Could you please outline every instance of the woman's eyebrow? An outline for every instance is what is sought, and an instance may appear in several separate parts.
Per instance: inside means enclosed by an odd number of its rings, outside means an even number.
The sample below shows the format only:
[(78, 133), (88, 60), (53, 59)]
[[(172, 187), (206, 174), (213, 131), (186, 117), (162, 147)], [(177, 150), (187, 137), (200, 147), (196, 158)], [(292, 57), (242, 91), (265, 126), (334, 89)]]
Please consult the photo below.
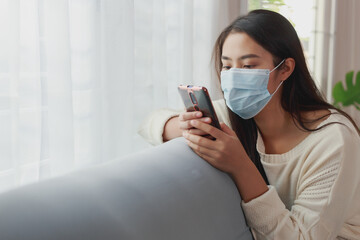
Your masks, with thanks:
[[(249, 58), (259, 58), (261, 57), (255, 54), (248, 54), (243, 56), (242, 56), (237, 59), (239, 60), (243, 60)], [(222, 55), (221, 59), (226, 60), (230, 60), (232, 59), (226, 56)]]

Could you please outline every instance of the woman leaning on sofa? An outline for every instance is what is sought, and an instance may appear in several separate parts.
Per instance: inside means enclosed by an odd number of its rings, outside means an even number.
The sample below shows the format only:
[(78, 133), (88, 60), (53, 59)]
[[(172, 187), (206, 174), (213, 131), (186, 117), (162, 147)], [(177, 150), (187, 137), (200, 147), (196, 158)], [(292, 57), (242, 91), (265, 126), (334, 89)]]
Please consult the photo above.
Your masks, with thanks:
[[(274, 12), (263, 10), (255, 10), (244, 16), (237, 19), (222, 32), (218, 38), (214, 50), (215, 63), (225, 100), (214, 101), (214, 106), (221, 124), (222, 131), (209, 125), (210, 119), (201, 117), (201, 112), (183, 112), (167, 109), (158, 110), (151, 114), (140, 129), (140, 134), (155, 145), (183, 135), (193, 151), (216, 168), (228, 173), (233, 179), (243, 200), (242, 205), (248, 223), (256, 239), (360, 239), (360, 134), (356, 125), (347, 114), (335, 108), (324, 100), (309, 73), (299, 39), (292, 25), (282, 16)], [(211, 140), (203, 135), (211, 134), (217, 140)]]

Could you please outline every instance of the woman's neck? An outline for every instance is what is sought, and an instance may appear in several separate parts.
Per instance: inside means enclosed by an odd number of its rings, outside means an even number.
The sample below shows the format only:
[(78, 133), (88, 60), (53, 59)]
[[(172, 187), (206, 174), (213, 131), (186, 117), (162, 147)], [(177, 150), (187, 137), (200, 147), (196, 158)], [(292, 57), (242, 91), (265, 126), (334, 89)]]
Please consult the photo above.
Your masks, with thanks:
[(257, 115), (254, 119), (260, 132), (262, 138), (265, 146), (266, 153), (273, 154), (279, 154), (284, 153), (288, 151), (298, 144), (302, 139), (306, 137), (308, 133), (300, 130), (295, 124), (291, 115), (282, 108), (280, 104), (276, 106), (270, 105), (263, 109), (263, 111)]
[(294, 124), (290, 114), (284, 111), (281, 106), (267, 106), (263, 111), (256, 116), (254, 118), (255, 122), (263, 137), (268, 138), (277, 138), (284, 135), (289, 129), (289, 127)]

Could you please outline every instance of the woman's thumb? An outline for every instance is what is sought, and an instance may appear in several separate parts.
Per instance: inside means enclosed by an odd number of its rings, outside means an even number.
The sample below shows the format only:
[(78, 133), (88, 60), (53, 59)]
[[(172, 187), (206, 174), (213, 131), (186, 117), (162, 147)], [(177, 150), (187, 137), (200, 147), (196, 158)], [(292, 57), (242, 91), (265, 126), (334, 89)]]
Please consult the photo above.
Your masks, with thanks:
[(232, 136), (236, 136), (236, 133), (231, 129), (224, 123), (220, 123), (220, 124), (222, 131), (223, 131), (228, 134)]

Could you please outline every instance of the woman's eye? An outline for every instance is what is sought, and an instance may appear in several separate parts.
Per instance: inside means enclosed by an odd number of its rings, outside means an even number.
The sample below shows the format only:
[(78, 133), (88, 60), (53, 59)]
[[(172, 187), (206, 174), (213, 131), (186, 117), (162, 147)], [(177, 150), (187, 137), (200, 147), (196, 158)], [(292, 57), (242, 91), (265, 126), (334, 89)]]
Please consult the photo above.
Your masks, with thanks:
[(228, 70), (232, 68), (229, 66), (223, 66), (222, 69), (224, 70)]
[(243, 68), (245, 68), (249, 69), (254, 67), (256, 65), (244, 65)]

